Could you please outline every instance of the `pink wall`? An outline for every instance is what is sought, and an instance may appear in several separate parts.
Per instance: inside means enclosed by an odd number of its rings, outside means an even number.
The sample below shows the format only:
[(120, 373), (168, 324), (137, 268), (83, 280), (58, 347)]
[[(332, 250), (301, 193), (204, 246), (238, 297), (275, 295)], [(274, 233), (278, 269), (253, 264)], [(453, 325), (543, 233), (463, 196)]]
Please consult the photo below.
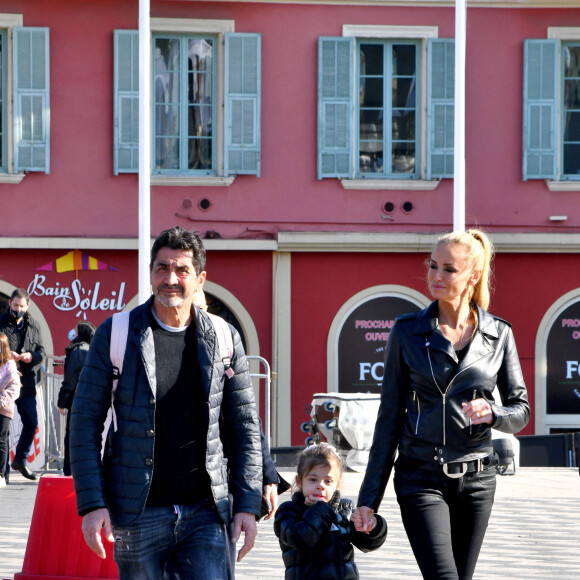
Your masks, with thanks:
[[(152, 2), (151, 16), (234, 19), (237, 31), (261, 32), (263, 45), (262, 140), (262, 177), (240, 176), (230, 188), (152, 187), (153, 233), (175, 223), (202, 230), (215, 229), (224, 237), (238, 237), (249, 227), (265, 230), (273, 235), (279, 230), (384, 231), (416, 231), (448, 228), (452, 218), (452, 181), (444, 180), (434, 192), (372, 191), (345, 191), (336, 180), (316, 181), (316, 39), (323, 35), (341, 35), (341, 24), (438, 25), (440, 37), (453, 37), (453, 8), (425, 8), (181, 2)], [(39, 235), (135, 236), (138, 232), (136, 175), (112, 175), (112, 121), (113, 29), (137, 27), (137, 4), (126, 0), (72, 3), (60, 0), (48, 4), (35, 0), (4, 0), (1, 12), (23, 13), (25, 26), (49, 26), (51, 54), (51, 175), (29, 174), (20, 185), (0, 185), (0, 191), (27, 199), (29, 220), (5, 223), (4, 236)], [(574, 193), (550, 193), (542, 181), (521, 182), (522, 76), (522, 42), (527, 37), (545, 38), (547, 26), (580, 26), (580, 14), (577, 10), (472, 9), (468, 11), (467, 88), (467, 219), (500, 231), (568, 231), (579, 226)], [(381, 205), (390, 200), (397, 206), (411, 200), (416, 208), (408, 215), (397, 209), (392, 222), (381, 219)], [(566, 225), (550, 225), (549, 215), (569, 215)], [(205, 213), (196, 205), (203, 196), (213, 203)], [(183, 212), (183, 199), (191, 199), (194, 207)], [(192, 218), (175, 217), (176, 212)]]

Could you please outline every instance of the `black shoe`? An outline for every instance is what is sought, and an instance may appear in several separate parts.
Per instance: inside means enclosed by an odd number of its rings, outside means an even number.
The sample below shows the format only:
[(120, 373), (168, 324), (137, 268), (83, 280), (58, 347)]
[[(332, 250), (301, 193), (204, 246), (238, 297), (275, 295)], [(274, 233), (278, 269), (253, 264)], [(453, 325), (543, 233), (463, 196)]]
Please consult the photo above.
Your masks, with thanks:
[(18, 471), (26, 478), (30, 480), (37, 480), (36, 474), (29, 470), (29, 468), (22, 462), (14, 460), (11, 465), (12, 468)]

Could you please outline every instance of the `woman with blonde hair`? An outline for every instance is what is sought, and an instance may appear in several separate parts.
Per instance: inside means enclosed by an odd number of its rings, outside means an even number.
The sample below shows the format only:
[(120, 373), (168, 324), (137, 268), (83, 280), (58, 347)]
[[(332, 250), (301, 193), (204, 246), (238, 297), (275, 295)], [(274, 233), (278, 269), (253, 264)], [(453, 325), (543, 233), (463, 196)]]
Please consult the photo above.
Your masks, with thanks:
[[(468, 580), (472, 578), (491, 512), (496, 484), (491, 428), (512, 434), (519, 431), (528, 423), (530, 410), (511, 325), (507, 322), (489, 313), (491, 264), (493, 249), (490, 240), (482, 231), (473, 229), (466, 232), (453, 232), (442, 236), (433, 248), (428, 265), (427, 283), (434, 301), (423, 311), (398, 317), (388, 340), (380, 407), (367, 469), (358, 499), (363, 525), (379, 507), (391, 472), (395, 468), (394, 485), (404, 525), (423, 578)], [(497, 385), (502, 404), (495, 404), (493, 392)]]

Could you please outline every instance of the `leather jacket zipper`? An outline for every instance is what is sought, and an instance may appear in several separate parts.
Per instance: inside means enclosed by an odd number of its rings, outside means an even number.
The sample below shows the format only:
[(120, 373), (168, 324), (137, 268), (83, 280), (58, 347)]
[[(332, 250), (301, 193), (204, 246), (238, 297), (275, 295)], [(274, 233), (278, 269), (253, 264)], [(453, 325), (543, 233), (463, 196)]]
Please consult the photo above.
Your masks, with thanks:
[(415, 435), (419, 434), (418, 433), (418, 427), (419, 425), (421, 412), (420, 407), (420, 401), (415, 390), (414, 389), (413, 394), (412, 398), (414, 404), (415, 402), (417, 406), (417, 418), (415, 426)]

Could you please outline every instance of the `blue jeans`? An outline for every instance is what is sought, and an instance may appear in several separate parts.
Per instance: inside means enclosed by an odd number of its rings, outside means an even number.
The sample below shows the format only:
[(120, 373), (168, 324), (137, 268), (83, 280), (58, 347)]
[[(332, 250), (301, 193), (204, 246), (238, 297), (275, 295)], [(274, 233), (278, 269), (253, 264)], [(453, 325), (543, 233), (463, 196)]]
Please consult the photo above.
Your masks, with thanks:
[(15, 403), (22, 422), (22, 430), (16, 448), (14, 461), (20, 462), (25, 464), (38, 426), (38, 422), (36, 400), (36, 396), (29, 396), (16, 399)]
[(210, 501), (204, 499), (200, 503), (184, 506), (158, 507), (147, 507), (137, 521), (127, 528), (114, 527), (114, 558), (119, 570), (119, 580), (170, 580), (229, 580), (234, 578), (235, 545), (231, 542), (227, 527)]
[(394, 485), (405, 529), (418, 564), (424, 579), (441, 580), (470, 580), (473, 575), (490, 516), (495, 494), (496, 481), (494, 468), (475, 473), (467, 474), (457, 479), (451, 479), (440, 469), (412, 469), (395, 467)]

